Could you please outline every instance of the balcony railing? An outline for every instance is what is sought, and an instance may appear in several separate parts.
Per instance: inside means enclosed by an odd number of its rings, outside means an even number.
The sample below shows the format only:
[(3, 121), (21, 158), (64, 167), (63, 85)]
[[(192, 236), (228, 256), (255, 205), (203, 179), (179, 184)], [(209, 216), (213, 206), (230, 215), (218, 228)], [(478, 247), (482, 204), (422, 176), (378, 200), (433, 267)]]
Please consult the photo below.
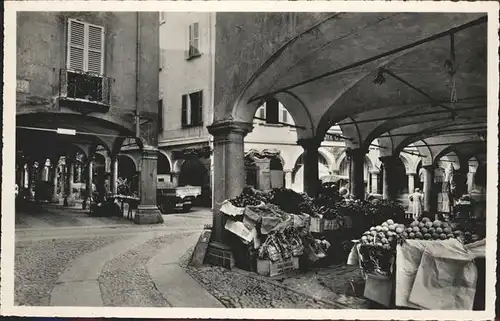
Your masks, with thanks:
[(105, 112), (109, 110), (110, 102), (110, 94), (112, 78), (92, 73), (65, 69), (60, 69), (60, 99), (69, 105), (88, 112), (96, 111)]

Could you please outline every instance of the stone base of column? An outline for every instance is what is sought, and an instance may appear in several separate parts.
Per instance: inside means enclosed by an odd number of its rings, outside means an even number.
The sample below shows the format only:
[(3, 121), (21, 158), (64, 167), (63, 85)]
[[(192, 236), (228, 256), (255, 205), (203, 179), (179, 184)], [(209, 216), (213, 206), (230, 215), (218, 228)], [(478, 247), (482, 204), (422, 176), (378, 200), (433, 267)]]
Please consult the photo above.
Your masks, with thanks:
[(150, 205), (139, 205), (136, 211), (134, 218), (134, 223), (139, 224), (162, 224), (164, 221), (160, 211), (157, 207), (158, 206)]
[(205, 263), (215, 266), (220, 266), (225, 268), (230, 269), (234, 268), (235, 264), (235, 260), (232, 252), (231, 247), (219, 242), (211, 241), (208, 246), (207, 252), (205, 258)]

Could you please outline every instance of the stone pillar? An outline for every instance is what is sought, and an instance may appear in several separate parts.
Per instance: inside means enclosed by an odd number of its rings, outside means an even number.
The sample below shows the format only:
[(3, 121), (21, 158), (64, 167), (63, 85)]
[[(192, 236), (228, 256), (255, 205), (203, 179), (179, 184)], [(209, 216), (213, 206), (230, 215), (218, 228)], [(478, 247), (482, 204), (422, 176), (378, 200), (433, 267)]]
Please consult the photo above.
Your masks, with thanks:
[(286, 169), (288, 170), (284, 170), (285, 180), (285, 185), (284, 187), (291, 190), (293, 182), (292, 181), (292, 169)]
[(434, 177), (434, 166), (432, 165), (425, 165), (424, 167), (423, 165), (424, 180), (423, 184), (424, 204), (424, 211), (429, 212), (431, 211), (432, 207), (432, 188)]
[(64, 180), (64, 186), (65, 184), (63, 196), (64, 194), (63, 206), (69, 206), (68, 198), (70, 198), (72, 193), (72, 184), (71, 180), (73, 179), (73, 173), (72, 169), (73, 165), (72, 160), (68, 157), (66, 157), (65, 175)]
[(303, 176), (304, 192), (313, 197), (317, 195), (319, 186), (319, 170), (318, 159), (319, 161), (318, 149), (321, 143), (321, 140), (314, 138), (309, 138), (307, 139), (302, 139), (298, 141), (298, 144), (301, 145), (304, 150), (303, 157)]
[(52, 162), (53, 166), (52, 165), (53, 171), (52, 175), (53, 183), (53, 191), (52, 202), (57, 203), (59, 203), (59, 200), (57, 192), (58, 186), (58, 170), (59, 166), (57, 162)]
[(28, 198), (31, 198), (32, 194), (33, 180), (33, 165), (34, 165), (32, 160), (29, 160), (27, 164), (28, 165), (27, 170), (27, 184), (28, 194)]
[(270, 160), (267, 158), (263, 158), (265, 159), (255, 159), (255, 163), (259, 168), (258, 189), (265, 191), (271, 190), (270, 164)]
[(357, 148), (355, 149), (346, 149), (346, 155), (351, 162), (350, 171), (350, 193), (357, 199), (365, 199), (364, 176), (364, 159), (366, 154), (366, 150), (361, 148)]
[(82, 181), (82, 164), (79, 162), (77, 165), (77, 180), (80, 184)]
[(369, 191), (373, 194), (379, 194), (378, 185), (378, 181), (379, 173), (381, 172), (372, 170), (371, 172), (370, 170), (371, 178), (371, 191)]
[(139, 182), (140, 186), (140, 202), (134, 217), (134, 222), (137, 224), (154, 224), (163, 223), (163, 218), (156, 203), (157, 171), (158, 149), (152, 146), (145, 145), (142, 150), (141, 167)]
[(411, 194), (414, 192), (415, 186), (415, 181), (416, 173), (407, 173), (408, 179), (408, 193)]
[(118, 157), (114, 157), (112, 160), (111, 167), (111, 181), (110, 179), (111, 192), (116, 195), (117, 193), (118, 173)]
[(469, 194), (474, 191), (475, 183), (475, 169), (474, 171), (470, 171), (468, 174), (467, 189), (467, 190)]
[(171, 175), (171, 181), (173, 185), (173, 186), (177, 187), (179, 184), (179, 174), (181, 173), (176, 172), (172, 172)]
[(72, 196), (73, 194), (73, 188), (75, 173), (75, 165), (72, 159), (70, 164), (69, 179), (69, 196)]
[(383, 189), (382, 193), (384, 199), (393, 200), (396, 198), (394, 187), (394, 180), (398, 178), (394, 175), (393, 171), (398, 157), (396, 156), (384, 156), (379, 158), (381, 162), (382, 162), (384, 166), (383, 177)]
[(251, 123), (248, 123), (228, 120), (230, 121), (216, 122), (206, 128), (214, 138), (213, 144), (214, 148), (213, 153), (214, 172), (213, 185), (213, 223), (212, 234), (207, 259), (214, 264), (228, 266), (231, 256), (231, 249), (227, 245), (227, 240), (224, 228), (226, 221), (224, 215), (219, 211), (221, 203), (225, 200), (233, 198), (240, 195), (245, 185), (244, 144), (244, 138), (253, 128)]
[(85, 182), (86, 183), (85, 194), (84, 199), (82, 205), (82, 209), (86, 209), (87, 207), (87, 201), (89, 201), (89, 206), (90, 208), (90, 204), (92, 195), (92, 191), (93, 171), (93, 159), (91, 158), (87, 161), (86, 170), (86, 177), (87, 175)]

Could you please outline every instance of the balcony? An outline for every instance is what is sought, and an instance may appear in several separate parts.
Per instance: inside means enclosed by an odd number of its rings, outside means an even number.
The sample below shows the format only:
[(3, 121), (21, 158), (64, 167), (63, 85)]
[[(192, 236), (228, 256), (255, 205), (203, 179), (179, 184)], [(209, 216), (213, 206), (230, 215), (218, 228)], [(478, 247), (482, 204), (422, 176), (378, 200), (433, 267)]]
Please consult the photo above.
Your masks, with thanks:
[(112, 78), (92, 73), (65, 69), (60, 69), (60, 77), (59, 100), (61, 106), (67, 107), (75, 109), (84, 114), (87, 114), (93, 112), (99, 112), (104, 113), (108, 111), (110, 107), (110, 95)]

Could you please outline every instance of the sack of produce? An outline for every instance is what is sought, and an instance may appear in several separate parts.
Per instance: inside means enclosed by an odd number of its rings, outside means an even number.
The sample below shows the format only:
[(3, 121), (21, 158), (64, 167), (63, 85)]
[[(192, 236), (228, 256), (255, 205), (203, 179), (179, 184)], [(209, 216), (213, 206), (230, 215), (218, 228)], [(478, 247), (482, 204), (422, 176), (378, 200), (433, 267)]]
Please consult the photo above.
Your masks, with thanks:
[(245, 207), (236, 207), (231, 201), (227, 200), (225, 200), (222, 204), (220, 210), (223, 213), (229, 216), (234, 216), (232, 217), (244, 215)]

